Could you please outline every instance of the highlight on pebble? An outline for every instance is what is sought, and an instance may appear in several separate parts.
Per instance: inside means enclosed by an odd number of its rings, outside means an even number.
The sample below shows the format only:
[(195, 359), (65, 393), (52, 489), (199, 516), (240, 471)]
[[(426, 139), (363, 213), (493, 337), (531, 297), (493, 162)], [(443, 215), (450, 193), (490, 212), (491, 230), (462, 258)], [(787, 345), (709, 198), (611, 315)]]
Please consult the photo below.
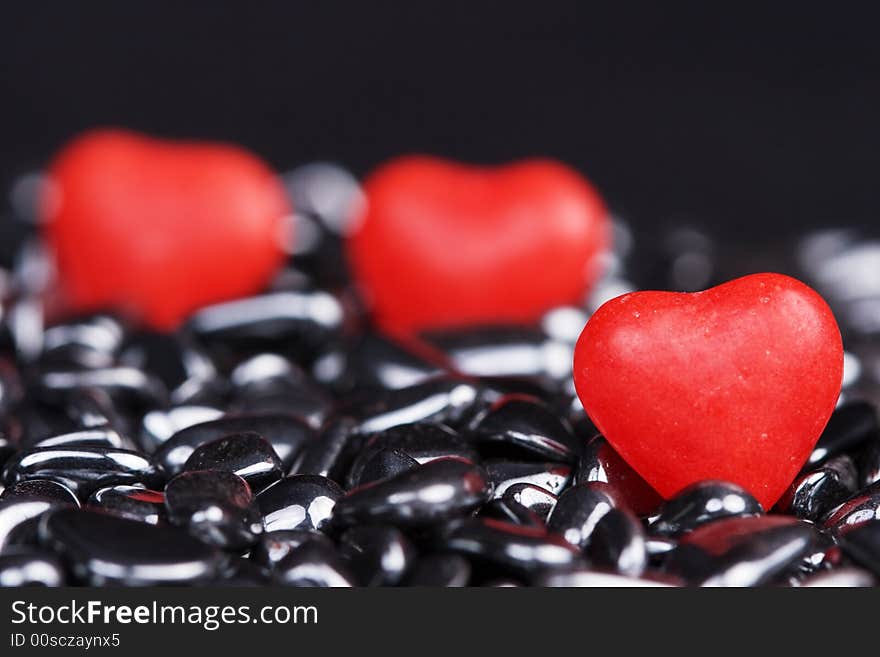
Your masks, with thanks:
[[(751, 112), (788, 103), (791, 85), (752, 89), (749, 74), (731, 81), (743, 115), (698, 96), (680, 99), (662, 48), (655, 66), (628, 72), (627, 98), (586, 52), (567, 65), (536, 53), (534, 76), (512, 101), (502, 72), (437, 70), (419, 49), (387, 75), (437, 71), (418, 103), (403, 89), (375, 93), (362, 83), (385, 75), (366, 62), (357, 74), (311, 56), (297, 61), (295, 78), (263, 61), (253, 80), (222, 54), (224, 101), (205, 107), (221, 78), (208, 71), (201, 92), (192, 89), (190, 64), (177, 71), (134, 50), (116, 54), (148, 79), (166, 79), (174, 104), (142, 103), (138, 84), (118, 93), (77, 63), (85, 52), (63, 53), (58, 75), (82, 81), (75, 94), (21, 127), (24, 135), (0, 155), (9, 202), (0, 215), (0, 585), (105, 586), (476, 587), (872, 586), (880, 572), (880, 293), (878, 236), (843, 212), (808, 214), (784, 222), (775, 211), (821, 195), (803, 170), (797, 124), (775, 128), (798, 146), (783, 155), (763, 137)], [(850, 216), (877, 216), (868, 196), (849, 192)], [(267, 59), (300, 46), (242, 41)], [(768, 163), (780, 182), (768, 187), (759, 172), (727, 160)], [(714, 79), (711, 55), (692, 60), (694, 80)], [(204, 46), (221, 52), (229, 35), (208, 35)], [(168, 47), (181, 56), (197, 46), (171, 41)], [(495, 43), (511, 57), (527, 44)], [(853, 176), (828, 170), (822, 184)], [(739, 212), (738, 195), (751, 205), (751, 217)], [(483, 107), (498, 123), (469, 115)]]

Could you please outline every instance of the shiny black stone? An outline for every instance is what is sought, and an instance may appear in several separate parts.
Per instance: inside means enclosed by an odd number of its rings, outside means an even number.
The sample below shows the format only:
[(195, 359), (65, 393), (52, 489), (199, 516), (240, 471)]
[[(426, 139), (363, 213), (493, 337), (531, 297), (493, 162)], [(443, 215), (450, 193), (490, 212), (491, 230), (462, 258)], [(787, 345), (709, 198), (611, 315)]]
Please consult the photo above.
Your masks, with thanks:
[(880, 576), (880, 520), (871, 520), (846, 532), (840, 539), (840, 546), (843, 554), (857, 564), (869, 570), (876, 576)]
[(114, 486), (95, 491), (89, 498), (87, 503), (88, 507), (122, 517), (155, 525), (165, 521), (166, 515), (164, 504), (164, 496), (161, 492), (133, 486)]
[(575, 474), (575, 484), (596, 481), (611, 484), (619, 506), (627, 507), (639, 516), (647, 516), (655, 513), (663, 501), (662, 497), (637, 473), (617, 453), (602, 435), (593, 438), (585, 448), (577, 466)]
[(348, 388), (356, 386), (372, 387), (393, 390), (415, 386), (442, 375), (447, 369), (443, 356), (418, 340), (396, 341), (377, 333), (366, 333), (354, 341), (345, 351), (345, 380), (342, 386)]
[(557, 503), (558, 499), (557, 496), (543, 488), (529, 484), (515, 484), (507, 487), (501, 499), (511, 499), (525, 507), (534, 513), (546, 523), (547, 519)]
[(394, 586), (399, 584), (405, 573), (411, 566), (417, 551), (403, 533), (395, 527), (373, 525), (353, 527), (345, 531), (339, 539), (339, 551), (343, 558), (347, 561), (359, 584), (363, 586)]
[(209, 357), (187, 338), (179, 334), (143, 332), (129, 338), (119, 357), (120, 364), (145, 371), (159, 379), (168, 391), (170, 403), (177, 405), (216, 399), (222, 391), (222, 385), (217, 371)]
[(859, 447), (868, 441), (880, 439), (880, 427), (875, 409), (869, 402), (857, 401), (842, 406), (834, 411), (827, 425), (816, 444), (804, 468), (812, 470), (815, 466), (840, 453), (847, 452)]
[(576, 566), (565, 569), (550, 571), (537, 577), (533, 584), (542, 587), (575, 588), (641, 588), (674, 587), (683, 586), (684, 582), (679, 578), (661, 573), (644, 573), (638, 577), (631, 576), (591, 567)]
[(471, 566), (467, 559), (458, 554), (446, 553), (434, 553), (418, 557), (410, 570), (405, 577), (404, 584), (408, 586), (419, 587), (441, 587), (450, 588), (467, 586), (471, 576)]
[(559, 535), (569, 543), (582, 550), (586, 548), (599, 520), (616, 506), (610, 486), (600, 482), (590, 482), (570, 487), (562, 493), (548, 519), (547, 526), (548, 531)]
[(315, 475), (292, 475), (284, 478), (258, 495), (256, 500), (267, 531), (288, 530), (297, 529), (315, 531), (324, 529), (334, 513), (334, 507), (345, 492), (337, 484), (328, 478)]
[(224, 558), (219, 551), (191, 537), (183, 530), (169, 526), (156, 526), (95, 511), (60, 509), (49, 514), (40, 522), (40, 541), (64, 557), (79, 580), (93, 586), (113, 585), (146, 586), (170, 584), (192, 584), (210, 580), (218, 573)]
[(612, 508), (597, 521), (588, 542), (587, 554), (591, 562), (598, 567), (604, 567), (631, 577), (637, 577), (642, 574), (647, 565), (646, 537), (641, 522), (632, 512), (622, 508)]
[(66, 585), (66, 575), (61, 560), (53, 554), (42, 551), (27, 549), (15, 549), (0, 554), (0, 587), (12, 587), (35, 586), (56, 587)]
[(37, 519), (49, 510), (67, 506), (67, 503), (51, 500), (9, 499), (0, 501), (0, 554), (10, 545), (25, 545), (32, 544), (36, 536)]
[(115, 318), (100, 314), (85, 317), (61, 324), (57, 324), (46, 329), (43, 335), (43, 343), (40, 364), (44, 367), (77, 369), (81, 368), (90, 369), (109, 367), (114, 364), (116, 356), (125, 336), (124, 328)]
[(352, 587), (357, 585), (356, 577), (331, 543), (318, 534), (319, 537), (302, 543), (277, 563), (274, 572), (274, 581), (282, 585), (298, 587), (314, 587), (331, 588)]
[(807, 520), (815, 521), (853, 495), (857, 488), (857, 472), (851, 458), (844, 453), (823, 462), (820, 466), (798, 476), (776, 505), (777, 510)]
[[(293, 550), (309, 540), (319, 540), (323, 535), (317, 534), (312, 530), (285, 530), (267, 531), (262, 534), (250, 552), (249, 558), (262, 567), (272, 569)], [(328, 545), (332, 546), (330, 540), (326, 539)]]
[(165, 409), (153, 410), (145, 414), (142, 419), (140, 427), (139, 444), (145, 452), (152, 454), (165, 442), (175, 434), (191, 426), (218, 419), (223, 415), (223, 411), (215, 407), (198, 405), (184, 405)]
[(63, 484), (76, 494), (80, 500), (86, 500), (94, 491), (108, 486), (141, 484), (149, 488), (160, 488), (165, 478), (162, 469), (148, 457), (135, 451), (94, 447), (60, 447), (22, 451), (8, 461), (4, 469), (3, 480), (7, 486), (29, 479), (50, 479)]
[(838, 507), (832, 510), (820, 521), (821, 526), (835, 535), (840, 535), (860, 525), (873, 520), (880, 520), (880, 481), (860, 490)]
[(549, 569), (566, 567), (579, 560), (579, 554), (572, 546), (556, 535), (547, 534), (545, 530), (521, 526), (490, 519), (468, 519), (460, 523), (452, 529), (442, 548), (451, 551), (466, 555), (473, 560), (492, 565), (516, 574), (529, 574)]
[(419, 466), (419, 462), (404, 452), (397, 449), (385, 448), (374, 453), (364, 464), (357, 484), (358, 486), (377, 481), (383, 480)]
[(729, 482), (706, 480), (690, 485), (661, 506), (658, 517), (651, 523), (650, 530), (653, 535), (673, 537), (679, 536), (700, 526), (723, 518), (761, 515), (763, 511), (759, 503), (744, 488)]
[(544, 519), (512, 498), (505, 496), (491, 500), (480, 509), (476, 517), (487, 518), (507, 522), (513, 524), (544, 529), (545, 525)]
[(249, 587), (266, 586), (271, 583), (271, 574), (268, 569), (247, 558), (241, 557), (232, 560), (230, 564), (225, 567), (223, 572), (209, 585), (228, 587)]
[(61, 504), (67, 504), (80, 507), (80, 502), (71, 490), (62, 484), (48, 479), (31, 479), (19, 482), (3, 490), (0, 500), (20, 500), (43, 501)]
[(524, 453), (544, 460), (574, 463), (577, 459), (581, 447), (566, 422), (539, 400), (522, 395), (505, 395), (473, 419), (468, 428), (468, 433), (478, 444), (492, 446), (513, 456)]
[(323, 426), (315, 439), (306, 443), (297, 456), (290, 470), (290, 474), (307, 474), (327, 477), (340, 484), (345, 484), (345, 477), (365, 438), (362, 434), (355, 434), (356, 421), (351, 418), (342, 417), (330, 420)]
[(51, 400), (62, 400), (71, 395), (85, 389), (93, 388), (101, 390), (122, 407), (128, 407), (146, 409), (167, 405), (169, 399), (167, 390), (159, 379), (139, 369), (123, 366), (117, 366), (99, 369), (87, 370), (65, 370), (49, 371), (42, 374), (39, 379), (40, 394)]
[(91, 447), (113, 449), (131, 449), (135, 447), (125, 440), (114, 429), (101, 429), (88, 429), (47, 437), (30, 445), (29, 448), (40, 448)]
[(453, 424), (461, 422), (473, 411), (480, 400), (480, 391), (474, 384), (447, 378), (430, 380), (415, 386), (394, 390), (365, 392), (343, 408), (343, 412), (359, 420), (357, 430), (362, 433), (380, 432), (395, 426), (429, 422)]
[(722, 519), (702, 526), (683, 536), (680, 545), (668, 555), (664, 567), (666, 571), (703, 586), (758, 586), (771, 583), (788, 573), (797, 572), (803, 558), (811, 552), (816, 542), (816, 535), (811, 525), (791, 516), (766, 516)]
[(398, 450), (422, 464), (439, 458), (456, 457), (476, 462), (480, 459), (478, 454), (462, 436), (445, 425), (428, 423), (419, 423), (396, 426), (369, 437), (350, 468), (346, 481), (348, 489), (360, 484), (364, 467), (380, 450)]
[(153, 456), (165, 469), (169, 476), (179, 473), (195, 449), (204, 444), (233, 433), (254, 432), (259, 434), (269, 441), (285, 468), (289, 467), (299, 450), (314, 437), (314, 432), (306, 422), (291, 415), (277, 414), (263, 415), (251, 415), (229, 416), (187, 427), (165, 441)]
[(571, 478), (571, 469), (568, 465), (557, 463), (522, 462), (497, 459), (486, 460), (484, 466), (491, 482), (495, 497), (501, 497), (509, 487), (519, 484), (527, 484), (539, 487), (555, 495), (559, 495), (569, 483)]
[(858, 461), (859, 473), (859, 487), (865, 487), (880, 481), (880, 438), (876, 438), (868, 443)]
[(486, 472), (480, 467), (471, 462), (455, 458), (444, 458), (435, 460), (387, 479), (354, 489), (339, 500), (334, 510), (334, 522), (347, 525), (374, 523), (401, 526), (420, 526), (466, 514), (487, 500), (491, 491)]
[(282, 463), (269, 442), (259, 434), (252, 432), (233, 433), (203, 444), (196, 448), (184, 464), (184, 471), (201, 470), (221, 470), (234, 473), (244, 479), (254, 493), (258, 493), (281, 479), (283, 472)]
[(215, 470), (183, 472), (172, 479), (165, 488), (165, 505), (169, 521), (176, 525), (186, 527), (193, 536), (208, 544), (229, 550), (242, 550), (254, 544), (263, 531), (262, 519), (250, 489), (244, 480), (233, 473)]

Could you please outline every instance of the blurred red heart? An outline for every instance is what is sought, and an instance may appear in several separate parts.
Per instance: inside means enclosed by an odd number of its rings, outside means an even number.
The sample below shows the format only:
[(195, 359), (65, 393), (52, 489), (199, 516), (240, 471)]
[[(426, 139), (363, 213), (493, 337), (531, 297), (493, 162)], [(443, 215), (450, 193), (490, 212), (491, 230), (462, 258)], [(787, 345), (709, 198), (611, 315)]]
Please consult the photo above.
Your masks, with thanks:
[(753, 274), (699, 293), (640, 292), (627, 294), (607, 302), (592, 316), (577, 343), (574, 361), (574, 379), (577, 392), (591, 419), (624, 459), (667, 499), (689, 484), (706, 479), (726, 480), (747, 488), (767, 510), (776, 502), (805, 462), (835, 407), (842, 380), (843, 351), (840, 333), (829, 307), (817, 293), (797, 280), (778, 274)]
[(114, 308), (129, 312), (157, 329), (172, 329), (192, 311), (203, 305), (253, 293), (263, 286), (282, 263), (283, 217), (291, 212), (284, 190), (272, 171), (254, 155), (230, 145), (158, 140), (122, 130), (97, 130), (78, 137), (59, 152), (49, 168), (50, 184), (42, 202), (46, 239), (55, 256), (64, 301), (73, 311)]
[(379, 324), (391, 332), (413, 333), (421, 329), (534, 321), (553, 306), (580, 302), (601, 269), (601, 255), (608, 245), (610, 229), (605, 205), (593, 187), (576, 172), (559, 163), (545, 160), (530, 160), (496, 168), (469, 166), (429, 157), (412, 156), (395, 160), (376, 170), (365, 182), (368, 205), (346, 246), (355, 276)]

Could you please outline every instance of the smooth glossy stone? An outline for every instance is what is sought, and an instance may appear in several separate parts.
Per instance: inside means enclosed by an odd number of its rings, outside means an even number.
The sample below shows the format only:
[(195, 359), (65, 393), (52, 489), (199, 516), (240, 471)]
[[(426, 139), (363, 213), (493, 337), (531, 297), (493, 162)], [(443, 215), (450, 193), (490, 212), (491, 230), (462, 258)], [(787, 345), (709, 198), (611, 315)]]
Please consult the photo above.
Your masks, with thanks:
[(471, 575), (471, 566), (467, 559), (457, 554), (435, 553), (418, 557), (405, 578), (404, 585), (414, 587), (436, 587), (455, 588), (468, 586)]
[(340, 484), (345, 484), (345, 476), (365, 437), (360, 434), (355, 434), (356, 422), (353, 418), (342, 417), (328, 421), (321, 429), (315, 439), (306, 443), (298, 454), (290, 470), (289, 474), (309, 474), (327, 477)]
[(649, 535), (646, 540), (646, 549), (649, 559), (653, 562), (661, 560), (678, 546), (678, 541), (669, 537), (653, 536)]
[(444, 549), (466, 555), (472, 559), (498, 566), (518, 574), (529, 574), (545, 570), (569, 566), (579, 559), (578, 551), (558, 536), (547, 534), (545, 530), (515, 525), (490, 519), (468, 519), (453, 528), (443, 546)]
[(420, 466), (419, 462), (407, 454), (397, 449), (390, 449), (386, 448), (375, 452), (364, 464), (357, 484), (358, 486), (386, 479)]
[(561, 494), (547, 522), (548, 531), (559, 535), (570, 544), (582, 550), (586, 548), (598, 522), (616, 506), (612, 491), (608, 485), (600, 482), (589, 482), (570, 487)]
[(388, 449), (402, 452), (422, 464), (441, 458), (454, 457), (466, 459), (475, 462), (479, 461), (479, 456), (467, 440), (454, 430), (444, 425), (428, 423), (418, 423), (396, 426), (368, 437), (363, 447), (353, 463), (346, 479), (347, 486), (351, 488), (360, 484), (364, 467), (379, 451)]
[(876, 579), (868, 572), (855, 568), (839, 568), (831, 571), (816, 574), (802, 581), (799, 586), (809, 588), (851, 588), (872, 587), (876, 585)]
[(492, 519), (518, 525), (544, 529), (545, 521), (535, 513), (513, 499), (505, 496), (501, 498), (494, 498), (480, 508), (477, 517)]
[(106, 315), (94, 315), (77, 321), (51, 326), (44, 331), (40, 361), (44, 366), (94, 369), (112, 366), (125, 335), (124, 327), (116, 319)]
[(254, 544), (263, 531), (262, 519), (250, 489), (245, 481), (239, 476), (229, 472), (213, 470), (183, 472), (171, 479), (165, 489), (165, 506), (170, 523), (187, 528), (192, 535), (205, 543), (229, 550), (242, 550)]
[(841, 556), (840, 549), (836, 541), (828, 532), (817, 531), (814, 543), (807, 555), (803, 558), (800, 567), (801, 574), (810, 574), (822, 569), (835, 568), (841, 563)]
[(221, 410), (210, 406), (190, 405), (184, 405), (166, 409), (154, 410), (145, 414), (141, 422), (139, 441), (141, 448), (148, 453), (152, 454), (165, 442), (175, 434), (191, 426), (218, 419), (225, 413)]
[(620, 457), (610, 444), (601, 436), (596, 436), (586, 447), (579, 461), (575, 475), (575, 484), (596, 481), (611, 484), (616, 493), (619, 504), (628, 508), (641, 517), (654, 513), (663, 502), (662, 497)]
[(377, 333), (365, 333), (347, 347), (343, 357), (345, 361), (343, 379), (340, 385), (343, 389), (355, 387), (371, 387), (389, 390), (396, 390), (419, 385), (442, 375), (447, 371), (443, 355), (417, 340), (395, 341), (388, 337)]
[[(323, 535), (317, 534), (312, 530), (283, 530), (267, 531), (262, 534), (250, 552), (249, 558), (260, 566), (272, 569), (292, 551), (307, 541), (320, 539)], [(328, 545), (332, 546), (330, 540), (326, 539)]]
[(146, 332), (134, 336), (128, 341), (119, 358), (120, 364), (148, 372), (161, 380), (169, 394), (169, 400), (173, 405), (187, 404), (199, 399), (213, 399), (220, 393), (221, 385), (218, 373), (210, 359), (192, 343), (178, 334)]
[(670, 554), (665, 563), (666, 571), (705, 586), (745, 587), (768, 584), (790, 572), (797, 571), (803, 558), (812, 552), (817, 537), (812, 526), (793, 517), (772, 515), (756, 517), (722, 519), (700, 527), (682, 537), (679, 547)]
[(597, 521), (590, 536), (587, 548), (587, 554), (591, 562), (600, 568), (605, 567), (631, 577), (638, 577), (645, 570), (647, 563), (646, 537), (641, 522), (632, 512), (622, 508), (612, 508)]
[(171, 526), (156, 526), (95, 511), (61, 509), (48, 514), (40, 524), (40, 538), (42, 543), (61, 555), (70, 563), (73, 573), (82, 581), (92, 586), (116, 585), (145, 586), (176, 584), (194, 584), (212, 579), (220, 569), (224, 558), (220, 552), (188, 535), (185, 531)]
[(66, 448), (91, 447), (113, 449), (127, 449), (133, 447), (122, 438), (119, 433), (111, 429), (87, 429), (44, 438), (28, 447), (35, 448)]
[(258, 495), (256, 500), (267, 531), (288, 530), (297, 529), (315, 531), (324, 529), (334, 513), (334, 508), (340, 498), (344, 495), (344, 491), (332, 480), (316, 475), (292, 475), (284, 478)]
[(37, 519), (43, 514), (52, 509), (61, 507), (66, 505), (55, 501), (19, 499), (0, 500), (0, 554), (10, 545), (31, 543), (35, 534)]
[(223, 572), (215, 581), (210, 583), (210, 585), (228, 587), (260, 587), (269, 585), (271, 582), (271, 573), (265, 568), (247, 558), (239, 557), (226, 567)]
[(858, 447), (870, 440), (880, 440), (880, 427), (875, 409), (869, 402), (857, 401), (842, 406), (834, 411), (803, 469), (811, 469), (829, 458)]
[(418, 385), (396, 390), (366, 393), (349, 408), (345, 409), (346, 413), (358, 419), (358, 431), (362, 433), (380, 432), (396, 426), (417, 423), (447, 423), (454, 424), (461, 421), (475, 406), (479, 401), (479, 389), (473, 384), (452, 379), (441, 378), (428, 381)]
[(420, 526), (466, 514), (490, 498), (491, 489), (485, 470), (469, 461), (455, 458), (444, 458), (435, 460), (387, 479), (354, 489), (339, 500), (334, 510), (334, 521), (344, 525), (375, 523), (399, 526)]
[(826, 461), (815, 469), (799, 475), (776, 505), (777, 510), (805, 520), (815, 521), (851, 497), (857, 489), (857, 472), (851, 458), (844, 453)]
[(276, 354), (259, 354), (239, 364), (229, 376), (235, 387), (229, 406), (230, 413), (274, 413), (289, 414), (303, 419), (312, 427), (319, 428), (333, 409), (333, 401), (328, 394), (314, 384), (303, 371), (286, 359)]
[(466, 375), (486, 378), (503, 377), (545, 377), (558, 380), (570, 375), (572, 366), (573, 345), (550, 338), (541, 329), (521, 326), (498, 326), (458, 331), (430, 332), (423, 335), (424, 339), (445, 354), (456, 371)]
[(545, 463), (512, 461), (497, 459), (492, 459), (484, 462), (484, 466), (488, 475), (493, 488), (493, 496), (500, 497), (512, 486), (519, 484), (527, 484), (539, 487), (555, 495), (559, 495), (569, 483), (571, 478), (571, 469), (568, 465), (557, 463)]
[[(102, 429), (118, 431), (123, 434), (127, 433), (129, 418), (119, 413), (115, 403), (106, 391), (96, 388), (79, 390), (71, 393), (66, 400), (65, 411), (69, 417), (84, 429), (95, 430)], [(121, 446), (127, 448), (135, 448), (135, 444), (123, 436), (121, 442)]]
[(31, 479), (18, 482), (4, 489), (0, 497), (0, 501), (6, 500), (46, 501), (52, 503), (72, 505), (78, 507), (80, 503), (76, 496), (69, 488), (58, 482), (46, 479)]
[(880, 520), (880, 481), (862, 489), (838, 507), (829, 512), (821, 521), (821, 526), (835, 535), (843, 534), (860, 525), (873, 520)]
[(91, 508), (103, 511), (114, 515), (155, 525), (165, 521), (166, 514), (164, 503), (164, 494), (161, 492), (133, 486), (114, 486), (95, 491), (89, 498), (87, 504)]
[(305, 421), (289, 415), (279, 414), (255, 415), (225, 416), (218, 419), (190, 426), (180, 431), (163, 443), (153, 456), (170, 475), (178, 474), (197, 447), (230, 434), (245, 432), (256, 432), (268, 440), (285, 467), (289, 467), (299, 450), (314, 437), (314, 432)]
[(840, 540), (840, 546), (843, 554), (857, 564), (869, 570), (876, 576), (880, 576), (880, 520), (872, 520), (852, 529), (844, 534)]
[(46, 438), (79, 431), (86, 428), (80, 420), (71, 416), (64, 408), (64, 403), (57, 403), (49, 404), (30, 397), (16, 407), (9, 418), (5, 432), (20, 448), (26, 448)]
[(62, 586), (67, 582), (62, 561), (52, 554), (34, 550), (16, 550), (0, 554), (0, 587), (12, 587), (35, 586), (55, 587)]
[(149, 488), (160, 488), (165, 478), (161, 468), (148, 457), (135, 451), (94, 447), (59, 447), (57, 448), (33, 449), (20, 452), (8, 461), (4, 469), (3, 480), (7, 486), (30, 479), (50, 479), (63, 484), (76, 494), (80, 500), (87, 499), (94, 491), (107, 486), (141, 484)]
[(501, 499), (511, 499), (525, 507), (537, 515), (545, 522), (557, 503), (558, 497), (545, 489), (529, 484), (516, 484), (508, 486)]
[(201, 470), (221, 470), (234, 473), (246, 481), (254, 493), (258, 493), (281, 479), (283, 475), (283, 467), (281, 461), (268, 441), (259, 434), (252, 432), (242, 432), (228, 435), (201, 445), (194, 450), (184, 465), (184, 471)]
[(674, 537), (679, 536), (707, 523), (728, 517), (739, 517), (760, 515), (764, 512), (755, 498), (743, 488), (733, 483), (708, 480), (687, 487), (671, 499), (663, 504), (656, 519), (651, 523), (650, 530), (653, 535)]
[(865, 487), (880, 481), (880, 438), (870, 441), (858, 461), (859, 471), (859, 487)]
[(494, 446), (499, 449), (510, 450), (511, 455), (524, 452), (544, 460), (575, 463), (582, 446), (575, 438), (570, 427), (543, 403), (536, 399), (521, 395), (506, 395), (494, 403), (485, 411), (476, 416), (468, 428), (468, 434), (480, 444)]
[(91, 388), (96, 388), (104, 391), (113, 399), (122, 405), (140, 408), (152, 408), (168, 405), (168, 391), (159, 379), (141, 370), (132, 367), (116, 366), (107, 368), (88, 370), (62, 370), (45, 372), (39, 379), (39, 385), (45, 395), (50, 399), (61, 398), (76, 391)]
[(284, 586), (305, 587), (339, 588), (356, 586), (356, 577), (330, 542), (323, 537), (307, 541), (294, 549), (277, 563), (274, 572), (275, 582)]
[(639, 578), (604, 570), (579, 566), (573, 568), (554, 571), (538, 576), (534, 583), (538, 587), (577, 588), (660, 588), (683, 586), (684, 582), (677, 578), (660, 573), (643, 573)]
[(385, 526), (359, 526), (346, 530), (339, 539), (339, 552), (346, 559), (361, 586), (394, 586), (400, 583), (405, 573), (411, 566), (416, 554), (415, 548), (401, 531), (393, 527)]

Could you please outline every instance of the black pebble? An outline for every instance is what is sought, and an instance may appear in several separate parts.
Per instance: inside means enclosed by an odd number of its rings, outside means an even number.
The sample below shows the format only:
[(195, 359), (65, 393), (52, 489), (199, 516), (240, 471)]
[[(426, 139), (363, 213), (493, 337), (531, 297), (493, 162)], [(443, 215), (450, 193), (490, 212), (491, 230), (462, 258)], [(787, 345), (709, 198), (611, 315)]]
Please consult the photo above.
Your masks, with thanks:
[(314, 531), (323, 530), (332, 517), (338, 500), (343, 496), (344, 492), (337, 484), (328, 478), (315, 475), (292, 475), (284, 478), (258, 495), (256, 500), (267, 531), (288, 530), (298, 529)]
[(802, 519), (814, 521), (852, 496), (857, 488), (857, 472), (851, 458), (845, 454), (841, 454), (825, 461), (816, 468), (798, 476), (776, 505), (779, 511), (790, 514)]
[(249, 558), (257, 564), (262, 567), (271, 569), (292, 551), (308, 540), (319, 539), (321, 535), (309, 530), (280, 530), (264, 532), (250, 551)]
[(880, 481), (860, 490), (838, 507), (830, 511), (820, 522), (823, 527), (836, 535), (844, 533), (861, 524), (875, 519), (880, 520)]
[(842, 536), (840, 542), (841, 548), (844, 554), (857, 564), (869, 570), (876, 576), (880, 576), (880, 520), (872, 520), (852, 529)]
[(87, 502), (88, 506), (114, 515), (155, 525), (165, 521), (166, 517), (164, 502), (164, 493), (135, 486), (114, 486), (95, 491), (89, 498)]
[(449, 553), (434, 553), (418, 557), (406, 577), (404, 582), (405, 586), (424, 587), (441, 587), (450, 588), (467, 586), (471, 576), (471, 566), (467, 559), (460, 555)]
[(42, 551), (27, 549), (16, 549), (7, 551), (0, 555), (0, 587), (16, 587), (33, 586), (56, 587), (66, 585), (66, 575), (61, 560), (53, 554)]
[(546, 523), (547, 519), (557, 503), (558, 497), (549, 491), (543, 488), (529, 484), (515, 484), (507, 487), (502, 496), (502, 499), (511, 499), (525, 507), (537, 515)]
[(559, 535), (569, 543), (583, 551), (589, 543), (598, 522), (616, 506), (610, 487), (600, 482), (590, 482), (570, 487), (562, 493), (549, 517), (547, 524), (548, 531)]
[(590, 537), (586, 552), (591, 562), (598, 567), (606, 567), (627, 576), (636, 577), (642, 574), (647, 565), (646, 537), (641, 522), (632, 512), (622, 508), (612, 508), (598, 520)]
[(280, 585), (298, 587), (344, 588), (356, 586), (357, 580), (347, 564), (328, 540), (319, 534), (316, 537), (301, 544), (277, 563), (274, 572), (274, 581)]
[(407, 454), (397, 449), (383, 448), (373, 454), (363, 465), (357, 484), (359, 486), (369, 483), (386, 479), (419, 466), (419, 462)]
[(349, 528), (339, 538), (339, 552), (346, 559), (361, 586), (394, 586), (398, 584), (412, 564), (417, 551), (403, 533), (395, 527), (373, 525)]
[(660, 507), (658, 516), (650, 526), (651, 533), (658, 536), (676, 537), (693, 530), (700, 526), (723, 518), (760, 515), (764, 512), (753, 496), (740, 486), (728, 482), (708, 480), (693, 484), (684, 489)]
[(497, 459), (492, 459), (484, 462), (484, 466), (491, 482), (495, 497), (501, 497), (512, 486), (519, 484), (527, 484), (536, 486), (545, 490), (554, 495), (559, 495), (568, 485), (571, 479), (571, 469), (568, 465), (559, 463), (526, 462)]
[(863, 401), (856, 401), (842, 406), (834, 411), (803, 469), (811, 469), (832, 457), (860, 446), (870, 440), (880, 439), (880, 427), (876, 412), (871, 404)]
[(10, 500), (14, 499), (25, 500), (43, 501), (80, 506), (80, 502), (71, 490), (62, 484), (48, 479), (31, 479), (21, 481), (3, 490), (0, 500)]
[(184, 465), (184, 471), (199, 470), (221, 470), (234, 473), (243, 478), (248, 484), (253, 492), (257, 493), (281, 479), (283, 472), (282, 463), (269, 442), (259, 434), (252, 432), (242, 432), (228, 435), (201, 445), (194, 450)]

